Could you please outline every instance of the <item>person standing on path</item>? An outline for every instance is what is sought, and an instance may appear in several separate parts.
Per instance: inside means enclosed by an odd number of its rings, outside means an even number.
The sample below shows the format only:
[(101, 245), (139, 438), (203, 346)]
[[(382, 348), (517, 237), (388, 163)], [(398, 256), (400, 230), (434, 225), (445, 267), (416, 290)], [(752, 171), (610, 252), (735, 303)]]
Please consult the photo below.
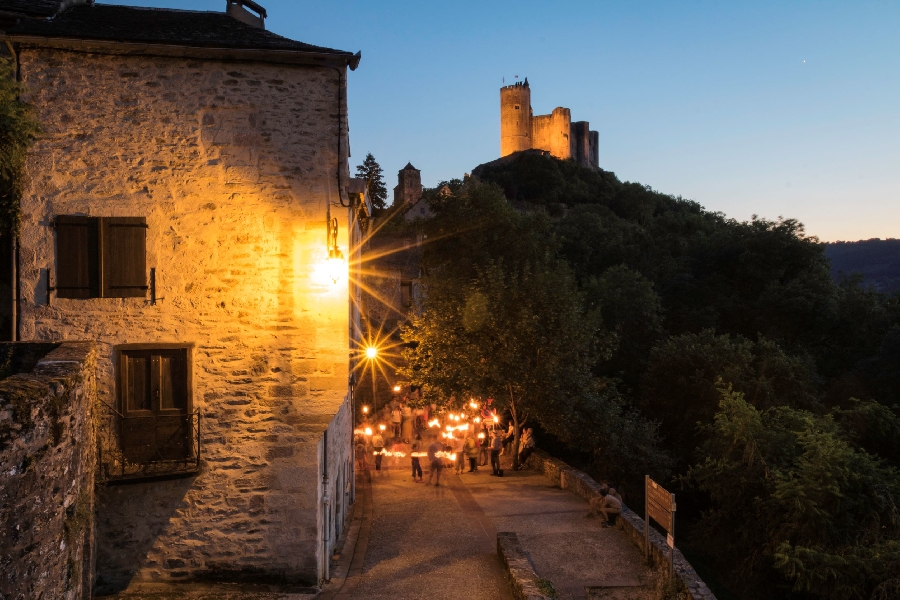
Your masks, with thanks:
[(401, 437), (404, 443), (410, 443), (413, 437), (412, 433), (413, 431), (413, 412), (408, 403), (404, 402), (401, 406), (402, 423), (401, 430)]
[(494, 431), (492, 434), (490, 449), (490, 453), (492, 472), (492, 476), (500, 476), (500, 455), (503, 447), (503, 443), (500, 432)]
[(486, 425), (484, 425), (478, 435), (479, 455), (479, 461), (478, 459), (479, 466), (484, 466), (488, 465), (491, 440), (490, 433)]
[(443, 450), (443, 446), (438, 443), (437, 436), (431, 436), (432, 442), (429, 446), (427, 452), (430, 463), (430, 468), (428, 485), (431, 485), (432, 477), (435, 477), (435, 486), (439, 486), (439, 483), (442, 467), (443, 469), (442, 458), (438, 457), (437, 453)]
[(391, 418), (393, 429), (393, 437), (400, 438), (401, 434), (401, 430), (402, 414), (401, 410), (398, 405), (397, 407), (393, 408), (391, 412)]
[(375, 470), (380, 472), (381, 468), (384, 450), (384, 440), (380, 432), (376, 432), (372, 438), (372, 443), (375, 455)]
[(416, 435), (411, 447), (411, 455), (412, 473), (413, 481), (416, 483), (422, 483), (423, 479), (423, 471), (420, 462), (420, 457), (416, 455), (420, 452), (421, 446), (421, 435)]
[(461, 475), (465, 464), (465, 452), (464, 439), (453, 434), (453, 436), (450, 441), (451, 443), (452, 451), (455, 455), (455, 475)]
[(477, 440), (472, 433), (469, 433), (465, 439), (464, 446), (466, 456), (469, 462), (469, 468), (468, 473), (473, 473), (477, 471), (477, 464), (480, 451)]

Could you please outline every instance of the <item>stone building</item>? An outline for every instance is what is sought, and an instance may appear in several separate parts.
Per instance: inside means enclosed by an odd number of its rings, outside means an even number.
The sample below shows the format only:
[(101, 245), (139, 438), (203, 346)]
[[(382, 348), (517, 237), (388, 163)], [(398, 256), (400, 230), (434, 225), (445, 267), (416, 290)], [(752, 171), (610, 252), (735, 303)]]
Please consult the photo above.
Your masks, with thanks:
[(351, 362), (347, 352), (359, 330), (358, 313), (351, 306), (346, 257), (358, 251), (359, 219), (367, 215), (364, 195), (348, 175), (347, 69), (356, 69), (360, 55), (289, 40), (265, 30), (266, 10), (250, 0), (226, 0), (223, 13), (99, 5), (87, 0), (0, 0), (4, 37), (27, 95), (41, 122), (42, 134), (29, 153), (14, 273), (8, 274), (14, 339), (45, 342), (86, 341), (96, 343), (97, 478), (105, 483), (95, 500), (96, 591), (109, 593), (135, 583), (249, 579), (315, 584), (327, 576), (334, 541), (341, 530), (353, 492)]
[(530, 86), (526, 77), (525, 81), (502, 87), (500, 91), (501, 107), (501, 157), (525, 150), (543, 150), (560, 159), (572, 159), (586, 167), (599, 168), (599, 135), (597, 131), (591, 131), (587, 121), (572, 122), (569, 108), (556, 107), (550, 115), (534, 115), (531, 106)]
[(417, 169), (409, 162), (405, 167), (398, 172), (398, 185), (394, 187), (393, 207), (406, 207), (404, 217), (408, 222), (417, 219), (430, 218), (433, 214), (426, 202), (423, 201), (423, 189), (420, 170)]

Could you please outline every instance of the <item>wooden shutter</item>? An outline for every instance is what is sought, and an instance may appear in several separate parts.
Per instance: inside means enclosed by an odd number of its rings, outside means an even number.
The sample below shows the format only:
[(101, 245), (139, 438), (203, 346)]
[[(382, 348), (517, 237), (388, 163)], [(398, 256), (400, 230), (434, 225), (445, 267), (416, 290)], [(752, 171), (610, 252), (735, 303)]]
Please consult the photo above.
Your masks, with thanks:
[(58, 298), (91, 298), (100, 296), (99, 250), (98, 218), (79, 216), (57, 216), (55, 222), (57, 246), (56, 259), (56, 290)]
[(106, 217), (101, 219), (103, 242), (103, 296), (119, 298), (130, 297), (145, 297), (148, 289), (146, 278), (146, 219), (142, 217)]

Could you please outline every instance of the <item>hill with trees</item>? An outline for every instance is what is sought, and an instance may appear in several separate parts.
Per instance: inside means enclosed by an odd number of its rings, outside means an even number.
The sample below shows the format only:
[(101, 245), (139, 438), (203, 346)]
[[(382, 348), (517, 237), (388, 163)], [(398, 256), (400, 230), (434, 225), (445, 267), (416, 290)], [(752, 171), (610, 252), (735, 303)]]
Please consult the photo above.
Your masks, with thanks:
[(832, 275), (836, 280), (856, 274), (860, 275), (865, 284), (873, 286), (876, 290), (888, 293), (900, 292), (900, 239), (875, 239), (850, 242), (843, 241), (825, 244), (825, 255), (830, 260)]
[(478, 166), (469, 180), (448, 182), (425, 194), (436, 217), (413, 225), (425, 238), (423, 264), (428, 295), (402, 336), (407, 343), (408, 379), (424, 386), (429, 397), (449, 405), (471, 393), (489, 397), (543, 431), (541, 445), (550, 445), (626, 491), (628, 504), (643, 507), (641, 481), (647, 472), (679, 492), (679, 517), (692, 559), (717, 580), (721, 598), (895, 598), (900, 588), (900, 407), (900, 299), (863, 285), (856, 279), (833, 280), (825, 247), (794, 219), (735, 221), (688, 200), (530, 151)]

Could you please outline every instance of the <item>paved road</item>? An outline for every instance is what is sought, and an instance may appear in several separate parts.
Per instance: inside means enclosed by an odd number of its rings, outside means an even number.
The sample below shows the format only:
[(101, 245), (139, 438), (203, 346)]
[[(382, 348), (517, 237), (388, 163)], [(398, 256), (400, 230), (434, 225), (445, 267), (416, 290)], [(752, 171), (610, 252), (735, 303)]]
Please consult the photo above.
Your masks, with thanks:
[[(441, 488), (414, 483), (406, 467), (410, 459), (399, 459), (387, 471), (363, 473), (358, 480), (358, 502), (345, 553), (336, 566), (331, 585), (326, 586), (321, 600), (423, 598), (434, 600), (466, 598), (491, 600), (512, 598), (496, 552), (496, 531), (514, 531), (531, 558), (539, 575), (552, 581), (562, 600), (588, 599), (586, 588), (606, 588), (609, 597), (645, 598), (645, 586), (650, 576), (639, 552), (618, 529), (602, 529), (597, 519), (586, 517), (589, 505), (575, 494), (556, 488), (542, 475), (533, 471), (510, 472), (503, 478), (491, 477), (486, 467), (473, 474), (453, 475), (445, 468)], [(358, 540), (351, 555), (349, 547), (357, 536)]]
[(362, 515), (354, 520), (353, 527), (359, 527), (358, 541), (352, 558), (346, 554), (336, 567), (332, 585), (326, 587), (321, 599), (395, 600), (399, 598), (438, 600), (448, 599), (499, 600), (512, 599), (496, 550), (496, 532), (458, 477), (445, 468), (440, 487), (414, 483), (406, 467), (407, 459), (385, 471), (362, 474), (358, 479), (357, 492)]

